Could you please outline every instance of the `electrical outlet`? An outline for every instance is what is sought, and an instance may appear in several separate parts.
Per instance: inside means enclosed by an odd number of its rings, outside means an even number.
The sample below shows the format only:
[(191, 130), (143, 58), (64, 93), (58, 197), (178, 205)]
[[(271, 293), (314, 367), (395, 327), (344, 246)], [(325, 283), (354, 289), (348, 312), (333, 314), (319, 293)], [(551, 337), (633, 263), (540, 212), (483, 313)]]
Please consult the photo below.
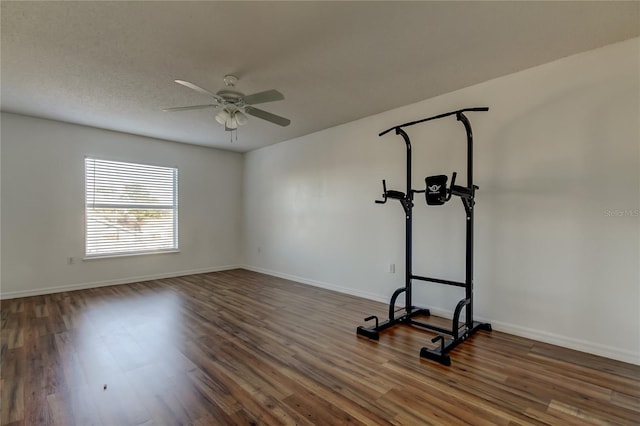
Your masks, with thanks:
[(395, 265), (394, 263), (390, 263), (389, 266), (388, 272), (391, 273), (395, 273)]

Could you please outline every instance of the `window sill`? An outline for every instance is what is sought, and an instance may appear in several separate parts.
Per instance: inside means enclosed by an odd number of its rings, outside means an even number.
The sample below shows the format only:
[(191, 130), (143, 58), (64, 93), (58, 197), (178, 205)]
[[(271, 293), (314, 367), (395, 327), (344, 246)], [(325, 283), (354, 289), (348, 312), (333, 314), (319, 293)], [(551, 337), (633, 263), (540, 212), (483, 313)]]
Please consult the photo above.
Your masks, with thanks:
[(143, 252), (138, 252), (115, 254), (93, 255), (88, 255), (82, 258), (83, 261), (87, 261), (105, 259), (121, 258), (126, 257), (141, 256), (152, 255), (167, 254), (171, 254), (180, 253), (179, 248), (174, 250), (166, 250)]

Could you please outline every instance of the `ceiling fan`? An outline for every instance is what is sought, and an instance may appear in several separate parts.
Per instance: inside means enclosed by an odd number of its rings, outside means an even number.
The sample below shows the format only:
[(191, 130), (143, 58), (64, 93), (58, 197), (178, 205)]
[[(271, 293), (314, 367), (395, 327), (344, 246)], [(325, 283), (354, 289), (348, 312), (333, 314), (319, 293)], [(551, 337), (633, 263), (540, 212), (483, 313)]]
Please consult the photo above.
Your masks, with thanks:
[(231, 74), (224, 77), (225, 88), (219, 91), (215, 94), (192, 83), (182, 80), (175, 80), (175, 82), (212, 98), (213, 102), (209, 104), (178, 107), (162, 109), (166, 112), (171, 112), (198, 109), (213, 108), (218, 108), (219, 110), (215, 117), (216, 121), (225, 126), (225, 131), (232, 131), (236, 129), (247, 122), (247, 114), (270, 122), (284, 127), (290, 125), (290, 120), (288, 119), (252, 106), (257, 104), (283, 100), (284, 98), (283, 94), (278, 91), (273, 89), (249, 95), (245, 95), (234, 88), (239, 79)]

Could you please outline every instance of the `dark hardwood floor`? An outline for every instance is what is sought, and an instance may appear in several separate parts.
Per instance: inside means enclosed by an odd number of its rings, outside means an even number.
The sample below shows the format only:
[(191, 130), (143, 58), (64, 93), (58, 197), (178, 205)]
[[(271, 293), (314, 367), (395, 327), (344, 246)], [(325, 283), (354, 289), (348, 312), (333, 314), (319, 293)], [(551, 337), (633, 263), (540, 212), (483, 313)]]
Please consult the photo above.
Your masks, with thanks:
[(480, 332), (453, 351), (451, 368), (420, 359), (418, 353), (430, 335), (402, 326), (383, 333), (379, 343), (356, 337), (355, 329), (369, 313), (385, 317), (386, 305), (243, 270), (230, 271), (1, 301), (1, 425), (231, 425), (444, 424), (511, 425), (522, 424), (640, 424), (640, 367), (631, 365), (496, 332)]

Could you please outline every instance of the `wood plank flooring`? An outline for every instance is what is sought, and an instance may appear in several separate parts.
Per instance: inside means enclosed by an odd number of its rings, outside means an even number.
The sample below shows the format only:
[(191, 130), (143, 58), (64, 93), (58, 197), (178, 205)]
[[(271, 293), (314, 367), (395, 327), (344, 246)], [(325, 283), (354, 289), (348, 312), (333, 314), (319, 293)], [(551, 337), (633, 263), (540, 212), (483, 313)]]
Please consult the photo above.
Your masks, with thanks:
[(402, 326), (383, 332), (379, 343), (356, 337), (355, 329), (366, 315), (375, 314), (385, 318), (386, 305), (243, 270), (221, 272), (1, 301), (1, 425), (323, 425), (441, 425), (640, 424), (640, 367), (635, 366), (500, 333), (481, 331), (451, 353), (453, 366), (447, 367), (419, 358), (419, 349), (427, 343), (427, 334)]

